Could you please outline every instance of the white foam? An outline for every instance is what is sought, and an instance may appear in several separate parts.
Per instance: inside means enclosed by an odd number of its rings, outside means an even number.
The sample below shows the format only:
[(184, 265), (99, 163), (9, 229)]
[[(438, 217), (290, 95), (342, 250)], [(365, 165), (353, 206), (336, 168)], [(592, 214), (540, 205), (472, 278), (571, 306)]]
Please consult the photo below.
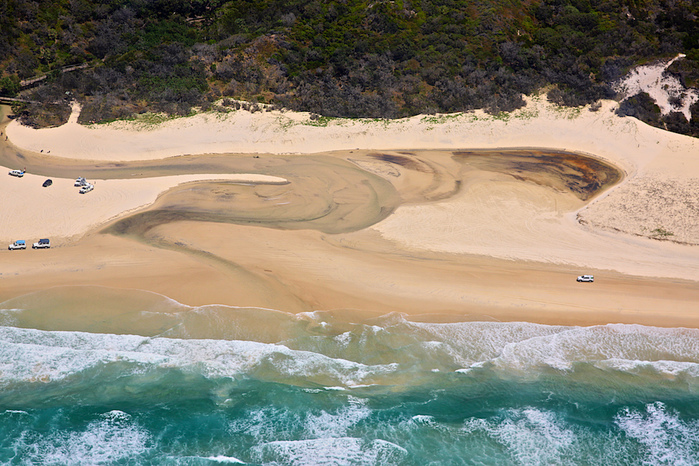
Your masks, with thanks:
[[(469, 322), (442, 324), (416, 323), (409, 322), (405, 324), (414, 329), (418, 335), (426, 340), (436, 340), (444, 343), (438, 348), (443, 350), (447, 348), (455, 363), (467, 367), (471, 367), (475, 364), (491, 360), (499, 356), (507, 345), (529, 340), (538, 337), (552, 335), (566, 330), (571, 327), (550, 326), (528, 323)], [(431, 349), (437, 349), (434, 345)]]
[(15, 410), (9, 409), (3, 411), (3, 414), (17, 414), (26, 415), (30, 414), (26, 411), (22, 410)]
[(177, 368), (202, 374), (207, 377), (234, 377), (243, 373), (251, 374), (258, 371), (261, 378), (298, 377), (330, 386), (350, 386), (370, 382), (370, 377), (395, 371), (396, 365), (377, 365), (371, 366), (306, 351), (296, 351), (280, 345), (243, 341), (213, 340), (183, 340), (125, 335), (93, 334), (80, 332), (53, 332), (5, 327), (0, 327), (0, 387), (15, 382), (47, 382), (64, 379), (73, 374), (102, 365), (118, 362), (128, 364), (132, 373), (140, 373), (159, 368)]
[(464, 423), (462, 427), (462, 432), (465, 434), (472, 434), (479, 431), (487, 431), (490, 429), (490, 425), (487, 420), (480, 418), (468, 418)]
[(533, 408), (509, 410), (506, 418), (500, 422), (481, 419), (470, 419), (464, 423), (463, 432), (468, 435), (482, 430), (507, 448), (517, 464), (545, 465), (550, 464), (573, 464), (570, 460), (573, 456), (576, 449), (577, 438), (574, 432), (563, 424), (553, 413), (542, 411)]
[[(668, 377), (699, 378), (699, 329), (670, 329), (616, 324), (592, 327), (567, 327), (520, 323), (473, 322), (450, 324), (422, 324), (393, 321), (390, 329), (372, 326), (360, 332), (342, 334), (339, 340), (332, 336), (314, 336), (308, 344), (329, 354), (292, 349), (284, 345), (232, 340), (185, 340), (168, 338), (53, 331), (0, 327), (0, 388), (12, 383), (57, 381), (89, 369), (119, 363), (124, 374), (144, 374), (154, 370), (174, 368), (211, 378), (236, 378), (242, 374), (262, 380), (294, 379), (292, 383), (302, 385), (307, 383), (336, 389), (395, 383), (394, 375), (404, 377), (409, 363), (412, 371), (441, 371), (467, 373), (475, 368), (489, 367), (508, 375), (536, 377), (541, 367), (565, 371), (571, 370), (577, 362), (590, 364), (600, 369), (647, 373), (651, 370)], [(347, 339), (360, 339), (353, 342), (352, 353), (366, 354), (371, 362), (380, 357), (382, 364), (366, 364), (333, 356), (342, 355)], [(392, 345), (397, 349), (375, 354), (376, 339), (380, 339), (383, 349)], [(227, 393), (222, 393), (220, 399), (231, 398)]]
[(23, 309), (15, 308), (8, 309), (0, 309), (0, 325), (9, 326), (16, 325), (17, 321), (17, 314), (23, 313)]
[(238, 459), (234, 457), (228, 456), (219, 455), (217, 456), (212, 456), (204, 458), (203, 459), (220, 463), (241, 464), (246, 464), (245, 462)]
[(335, 343), (342, 347), (345, 347), (349, 345), (349, 344), (352, 340), (352, 332), (348, 331), (334, 337), (334, 339)]
[(561, 425), (553, 414), (535, 409), (524, 409), (520, 419), (506, 422), (500, 425), (494, 432), (495, 436), (510, 447), (516, 457), (524, 464), (533, 464), (535, 460), (541, 464), (561, 464), (569, 453), (575, 440), (575, 436), (572, 431)]
[(365, 405), (365, 401), (352, 396), (347, 397), (348, 404), (333, 411), (327, 410), (308, 410), (303, 412), (269, 407), (253, 410), (230, 423), (228, 429), (231, 436), (249, 435), (253, 438), (255, 443), (260, 444), (283, 440), (293, 440), (287, 437), (289, 432), (295, 432), (302, 428), (303, 436), (309, 438), (341, 438), (350, 435), (352, 429), (371, 415), (371, 410)]
[(663, 403), (657, 402), (646, 405), (645, 412), (625, 408), (615, 419), (616, 424), (624, 431), (627, 436), (634, 438), (645, 447), (647, 454), (644, 464), (695, 465), (699, 463), (699, 422), (695, 420), (687, 422), (679, 418), (678, 414), (667, 409)]
[(309, 414), (306, 420), (305, 429), (309, 437), (314, 438), (339, 437), (346, 436), (351, 428), (361, 421), (369, 417), (372, 411), (365, 406), (364, 402), (353, 397), (350, 397), (350, 404), (333, 413), (322, 410), (318, 415)]
[(611, 359), (594, 364), (597, 367), (603, 369), (610, 369), (639, 375), (650, 372), (658, 374), (672, 379), (684, 376), (692, 378), (699, 378), (699, 364), (692, 362), (670, 361), (645, 361), (617, 359)]
[[(73, 465), (98, 464), (116, 463), (137, 457), (149, 451), (150, 434), (136, 423), (132, 421), (129, 415), (120, 411), (112, 411), (101, 416), (102, 420), (90, 422), (83, 432), (61, 433), (53, 433), (39, 440), (23, 436), (19, 438), (14, 446), (16, 451), (32, 452), (25, 458), (28, 464), (50, 464)], [(30, 441), (31, 445), (19, 445)]]
[(291, 412), (284, 409), (268, 407), (251, 411), (247, 413), (243, 416), (230, 422), (227, 430), (231, 436), (238, 436), (247, 435), (253, 438), (255, 443), (263, 443), (276, 440), (280, 438), (280, 432), (292, 431), (302, 424), (303, 421), (298, 413)]
[(548, 335), (536, 337), (505, 345), (501, 353), (493, 362), (502, 369), (525, 371), (538, 367), (549, 367), (560, 370), (570, 370), (576, 362), (599, 364), (605, 361), (615, 361), (620, 368), (619, 360), (653, 362), (658, 370), (670, 369), (670, 364), (658, 364), (657, 361), (675, 361), (699, 364), (699, 330), (687, 329), (671, 329), (648, 327), (637, 325), (610, 324), (602, 326), (571, 328)]
[(290, 441), (277, 441), (256, 446), (252, 450), (255, 460), (262, 463), (301, 464), (310, 466), (317, 465), (333, 465), (337, 466), (363, 464), (394, 464), (405, 460), (408, 455), (407, 450), (395, 444), (382, 440), (367, 441), (356, 438), (348, 437), (344, 438), (319, 439)]
[(410, 423), (415, 426), (429, 426), (434, 427), (438, 425), (433, 416), (425, 415), (415, 415), (410, 419)]

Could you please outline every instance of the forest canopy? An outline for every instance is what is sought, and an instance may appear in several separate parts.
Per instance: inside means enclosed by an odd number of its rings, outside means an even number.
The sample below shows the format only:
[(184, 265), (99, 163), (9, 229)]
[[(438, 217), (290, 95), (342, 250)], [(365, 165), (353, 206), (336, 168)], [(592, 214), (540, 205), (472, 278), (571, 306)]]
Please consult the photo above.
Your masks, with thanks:
[[(699, 3), (689, 0), (321, 0), (33, 0), (0, 0), (0, 95), (27, 100), (14, 109), (26, 123), (41, 126), (57, 124), (67, 118), (67, 101), (76, 100), (83, 104), (81, 122), (99, 122), (152, 111), (184, 116), (195, 108), (208, 109), (214, 101), (227, 97), (329, 116), (393, 118), (423, 113), (466, 111), (479, 108), (495, 113), (522, 107), (522, 96), (545, 90), (550, 100), (570, 107), (616, 97), (611, 84), (635, 65), (686, 53), (672, 71), (688, 85), (696, 87), (699, 77)], [(651, 110), (646, 98), (638, 97), (624, 103), (624, 113), (676, 131), (699, 135), (699, 105), (692, 108), (695, 117), (689, 123), (680, 113), (667, 122)]]

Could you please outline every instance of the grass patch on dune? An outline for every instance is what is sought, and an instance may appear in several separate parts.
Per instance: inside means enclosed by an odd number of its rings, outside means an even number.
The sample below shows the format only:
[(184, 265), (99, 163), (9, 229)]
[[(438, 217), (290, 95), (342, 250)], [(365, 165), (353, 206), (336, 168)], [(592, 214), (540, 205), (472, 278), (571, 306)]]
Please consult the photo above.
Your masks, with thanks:
[(136, 129), (151, 129), (166, 122), (178, 119), (185, 118), (197, 115), (200, 112), (193, 111), (186, 115), (169, 115), (166, 113), (145, 113), (130, 117), (106, 120), (98, 122), (92, 123), (91, 126), (100, 126), (123, 122), (128, 123)]
[(448, 114), (428, 115), (421, 117), (421, 122), (428, 124), (442, 124), (447, 123), (458, 120), (465, 115), (462, 112), (458, 113)]
[(667, 230), (662, 227), (659, 227), (651, 231), (651, 235), (650, 236), (655, 239), (666, 239), (671, 236), (675, 236), (673, 235), (675, 234)]
[(335, 117), (319, 116), (321, 115), (314, 116), (312, 115), (307, 121), (300, 123), (306, 126), (323, 127), (327, 127), (331, 122), (334, 123), (342, 119)]

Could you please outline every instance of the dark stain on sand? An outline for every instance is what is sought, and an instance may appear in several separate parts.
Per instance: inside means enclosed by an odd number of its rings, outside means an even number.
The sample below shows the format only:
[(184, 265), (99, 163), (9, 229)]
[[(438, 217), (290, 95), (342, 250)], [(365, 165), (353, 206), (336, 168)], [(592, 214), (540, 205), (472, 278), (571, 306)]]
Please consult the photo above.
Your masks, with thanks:
[(585, 155), (561, 151), (523, 150), (474, 150), (453, 152), (453, 157), (460, 162), (480, 170), (496, 172), (510, 175), (516, 179), (550, 187), (559, 191), (569, 191), (585, 202), (589, 199), (617, 183), (623, 178), (623, 172), (618, 168), (599, 159)]
[(366, 172), (343, 160), (319, 156), (290, 157), (283, 160), (279, 157), (264, 169), (252, 170), (285, 178), (290, 183), (270, 185), (265, 184), (204, 181), (181, 185), (162, 194), (151, 208), (117, 221), (107, 227), (104, 231), (115, 234), (142, 237), (151, 229), (163, 224), (182, 221), (215, 222), (262, 226), (280, 229), (312, 229), (330, 234), (350, 232), (367, 228), (391, 214), (400, 203), (400, 196), (389, 182), (375, 175)]
[(427, 167), (419, 160), (410, 157), (385, 153), (371, 153), (366, 156), (379, 160), (401, 166), (407, 169), (426, 173), (430, 172), (429, 167)]

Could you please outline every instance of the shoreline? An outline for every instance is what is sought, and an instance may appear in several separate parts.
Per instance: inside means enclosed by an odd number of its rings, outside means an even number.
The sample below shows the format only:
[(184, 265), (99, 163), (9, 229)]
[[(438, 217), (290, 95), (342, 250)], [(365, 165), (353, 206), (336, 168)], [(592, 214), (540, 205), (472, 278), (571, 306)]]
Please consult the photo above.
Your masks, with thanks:
[[(148, 199), (127, 209), (107, 199), (113, 214), (83, 225), (49, 251), (0, 251), (2, 267), (0, 301), (53, 286), (90, 285), (145, 289), (193, 306), (212, 304), (269, 308), (292, 313), (327, 310), (349, 319), (368, 313), (401, 313), (425, 319), (470, 320), (473, 316), (504, 321), (589, 325), (615, 322), (699, 328), (699, 318), (693, 315), (699, 294), (699, 230), (691, 201), (699, 178), (698, 145), (695, 139), (664, 132), (610, 113), (614, 103), (607, 102), (598, 113), (582, 109), (558, 112), (534, 98), (526, 108), (504, 119), (478, 113), (455, 116), (420, 116), (394, 123), (330, 121), (323, 128), (299, 123), (286, 129), (283, 139), (268, 120), (281, 115), (238, 113), (217, 126), (202, 116), (170, 121), (151, 131), (126, 130), (127, 121), (114, 128), (86, 129), (102, 138), (119, 137), (130, 143), (132, 156), (124, 161), (122, 145), (92, 152), (94, 144), (77, 136), (69, 125), (35, 133), (9, 130), (11, 146), (3, 146), (2, 160), (22, 159), (50, 171), (52, 160), (61, 173), (92, 164), (120, 179), (101, 180), (93, 195), (104, 186), (119, 186), (114, 197)], [(475, 146), (490, 152), (574, 152), (613, 164), (622, 172), (620, 183), (584, 202), (566, 191), (554, 172), (522, 172), (529, 181), (492, 167), (479, 168), (452, 155), (461, 150), (476, 152)], [(135, 209), (145, 221), (160, 209), (183, 211), (167, 220), (143, 224), (137, 235), (115, 236), (101, 233), (107, 223), (114, 225)], [(257, 173), (290, 184), (239, 186), (210, 182), (220, 173)], [(205, 134), (193, 143), (201, 154), (164, 159), (171, 146), (197, 130)], [(164, 181), (187, 171), (202, 182), (186, 187)], [(315, 218), (325, 205), (336, 205), (337, 220), (295, 222)], [(22, 193), (7, 190), (4, 197), (36, 199), (41, 187)], [(671, 233), (679, 244), (652, 238), (652, 228)], [(597, 280), (592, 285), (575, 283), (575, 275), (594, 272)], [(52, 153), (31, 153), (26, 133)], [(375, 205), (368, 201), (367, 175), (380, 194)], [(134, 186), (154, 184), (147, 197), (136, 195)], [(216, 219), (232, 212), (241, 218), (238, 225)], [(60, 156), (68, 143), (76, 144), (70, 160)], [(239, 155), (209, 155), (223, 146)], [(309, 149), (304, 155), (288, 155), (288, 149)], [(660, 189), (664, 196), (655, 203), (649, 201)], [(304, 114), (286, 116), (303, 122)], [(180, 130), (180, 139), (173, 137), (173, 128)], [(570, 168), (557, 168), (568, 176)], [(26, 175), (36, 183), (39, 175)], [(675, 200), (679, 208), (667, 209)]]

